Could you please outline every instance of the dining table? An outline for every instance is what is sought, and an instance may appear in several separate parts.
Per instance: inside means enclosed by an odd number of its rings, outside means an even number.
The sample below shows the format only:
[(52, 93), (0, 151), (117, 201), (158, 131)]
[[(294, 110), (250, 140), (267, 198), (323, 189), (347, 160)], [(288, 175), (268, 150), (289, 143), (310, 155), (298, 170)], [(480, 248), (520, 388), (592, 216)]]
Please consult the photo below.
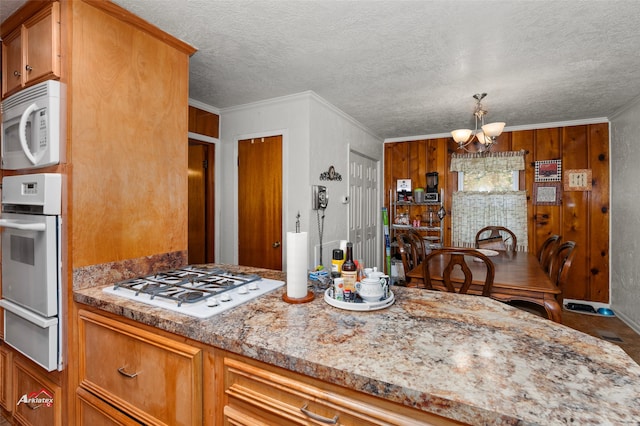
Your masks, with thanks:
[[(562, 324), (562, 308), (556, 297), (562, 292), (551, 280), (542, 268), (537, 257), (531, 253), (522, 251), (494, 251), (489, 258), (495, 266), (495, 275), (490, 297), (503, 302), (518, 301), (527, 301), (538, 305), (544, 308), (549, 319)], [(468, 293), (481, 295), (487, 268), (483, 262), (474, 262), (469, 257), (468, 265), (474, 277)], [(433, 258), (429, 266), (433, 289), (446, 291), (443, 281), (443, 271), (448, 261), (446, 254), (445, 256)], [(406, 274), (408, 285), (419, 287), (424, 286), (423, 271), (423, 265), (421, 264)], [(460, 269), (456, 268), (452, 274), (451, 281), (455, 284), (464, 282), (464, 275)]]

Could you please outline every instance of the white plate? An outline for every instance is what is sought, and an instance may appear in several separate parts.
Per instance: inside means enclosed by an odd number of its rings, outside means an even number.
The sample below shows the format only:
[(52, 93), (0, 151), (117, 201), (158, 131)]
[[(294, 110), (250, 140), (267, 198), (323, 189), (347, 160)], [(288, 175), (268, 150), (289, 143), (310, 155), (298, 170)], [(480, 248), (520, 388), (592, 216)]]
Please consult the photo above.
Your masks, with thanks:
[(328, 294), (330, 289), (326, 289), (324, 294), (324, 298), (325, 302), (332, 306), (342, 309), (354, 311), (367, 311), (383, 309), (393, 304), (395, 300), (393, 292), (390, 292), (390, 296), (386, 299), (376, 302), (358, 301), (360, 302), (346, 302), (337, 300), (333, 298)]
[(486, 256), (490, 257), (499, 255), (499, 252), (497, 251), (486, 249), (475, 249)]

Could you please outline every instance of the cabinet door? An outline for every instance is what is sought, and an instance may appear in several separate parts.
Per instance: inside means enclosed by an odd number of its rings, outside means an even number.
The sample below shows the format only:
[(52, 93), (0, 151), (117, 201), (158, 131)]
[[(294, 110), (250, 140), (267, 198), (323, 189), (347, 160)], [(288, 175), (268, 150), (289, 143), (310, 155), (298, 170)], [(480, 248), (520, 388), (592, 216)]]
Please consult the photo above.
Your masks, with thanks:
[(80, 311), (79, 333), (80, 337), (79, 372), (80, 385), (103, 400), (144, 423), (160, 425), (194, 425), (202, 423), (202, 351), (197, 348), (121, 322), (86, 311)]
[(59, 41), (60, 37), (59, 22), (59, 3), (55, 2), (48, 7), (42, 10), (25, 22), (24, 27), (24, 37), (23, 44), (25, 52), (23, 71), (25, 74), (25, 84), (43, 80), (47, 77), (59, 76), (60, 72), (60, 60)]
[(61, 388), (39, 373), (39, 367), (35, 367), (19, 358), (14, 356), (13, 369), (13, 389), (14, 417), (20, 424), (27, 425), (43, 425), (60, 426), (62, 422), (61, 419), (61, 408), (64, 403), (62, 396)]
[(21, 28), (19, 27), (2, 40), (2, 92), (3, 98), (6, 93), (16, 90), (21, 87), (23, 81), (22, 60), (22, 43)]
[(13, 404), (11, 401), (11, 388), (12, 380), (11, 368), (12, 352), (4, 345), (0, 347), (0, 406), (1, 406), (8, 411), (11, 412), (13, 408)]

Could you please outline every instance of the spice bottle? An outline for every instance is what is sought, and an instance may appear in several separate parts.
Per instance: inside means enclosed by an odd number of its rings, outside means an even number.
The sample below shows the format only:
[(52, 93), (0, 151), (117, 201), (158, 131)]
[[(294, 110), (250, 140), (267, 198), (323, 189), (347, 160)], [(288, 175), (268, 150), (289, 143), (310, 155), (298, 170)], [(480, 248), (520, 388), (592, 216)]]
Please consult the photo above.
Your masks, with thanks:
[(344, 281), (345, 301), (349, 295), (355, 295), (357, 276), (357, 267), (353, 259), (353, 246), (351, 242), (348, 242), (347, 244), (345, 261), (342, 266), (342, 270), (341, 275)]
[(332, 278), (340, 277), (341, 275), (342, 266), (344, 262), (344, 254), (343, 250), (339, 249), (334, 249), (332, 257), (331, 274)]

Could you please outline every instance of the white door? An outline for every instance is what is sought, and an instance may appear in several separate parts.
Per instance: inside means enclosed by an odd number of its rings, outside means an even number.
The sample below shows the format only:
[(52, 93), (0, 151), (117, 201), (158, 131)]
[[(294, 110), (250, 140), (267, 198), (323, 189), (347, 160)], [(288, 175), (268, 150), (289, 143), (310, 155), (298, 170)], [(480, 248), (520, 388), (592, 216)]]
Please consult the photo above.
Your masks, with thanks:
[(378, 162), (355, 152), (351, 151), (349, 155), (349, 191), (350, 195), (349, 212), (349, 241), (353, 242), (354, 258), (363, 260), (365, 267), (377, 266), (379, 270), (384, 270), (378, 255), (380, 247), (378, 240), (378, 225), (381, 216), (378, 193)]

